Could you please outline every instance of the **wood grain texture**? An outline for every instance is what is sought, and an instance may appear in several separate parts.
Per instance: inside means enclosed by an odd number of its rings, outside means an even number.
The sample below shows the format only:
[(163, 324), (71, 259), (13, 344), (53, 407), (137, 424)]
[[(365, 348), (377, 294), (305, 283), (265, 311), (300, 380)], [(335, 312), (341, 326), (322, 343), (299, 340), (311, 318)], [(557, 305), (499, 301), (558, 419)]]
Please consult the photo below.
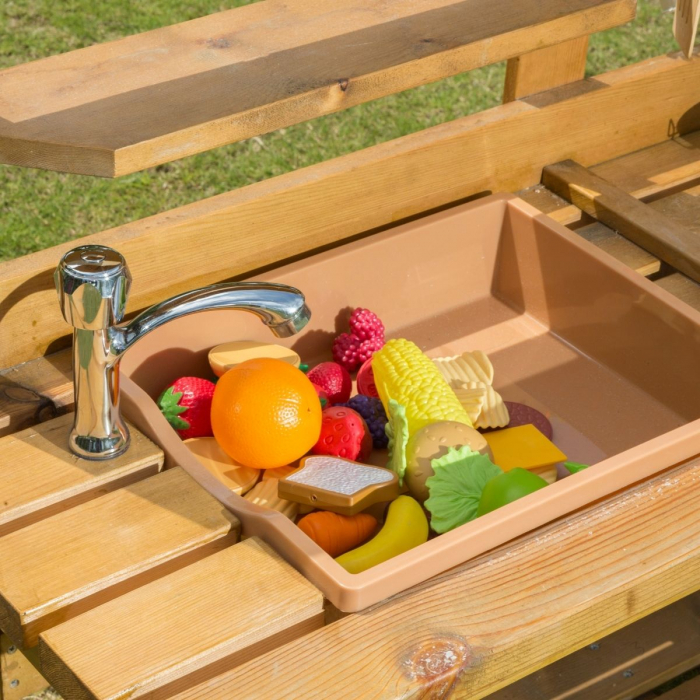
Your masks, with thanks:
[[(539, 182), (544, 165), (571, 157), (587, 166), (667, 139), (669, 118), (680, 122), (690, 131), (700, 127), (695, 81), (700, 80), (700, 60), (665, 56), (509, 104), (187, 206), (0, 265), (0, 317), (5, 340), (0, 346), (0, 366), (10, 366), (39, 356), (68, 330), (57, 305), (51, 276), (61, 255), (76, 244), (95, 242), (114, 246), (127, 258), (134, 278), (129, 309), (135, 310), (192, 287), (233, 277), (352, 238), (378, 227), (487, 191), (513, 191)], [(167, 271), (177, 267), (183, 272), (174, 283)], [(189, 256), (185, 270), (180, 264), (183, 249)]]
[(700, 598), (695, 594), (654, 613), (620, 630), (489, 696), (486, 700), (610, 700), (629, 700), (651, 690), (700, 664)]
[(534, 51), (508, 60), (504, 88), (503, 102), (509, 102), (584, 78), (589, 40), (587, 35), (572, 40)]
[(560, 521), (359, 614), (351, 615), (284, 647), (283, 653), (268, 654), (176, 696), (177, 700), (256, 699), (353, 700), (369, 696), (387, 699), (440, 698), (476, 700), (700, 588), (700, 521), (697, 517), (697, 500), (700, 495), (700, 459)]
[(163, 452), (131, 425), (131, 446), (126, 453), (114, 459), (105, 461), (89, 461), (73, 456), (68, 450), (68, 436), (74, 416), (65, 415), (0, 439), (0, 485), (0, 537), (79, 504), (157, 473), (163, 465)]
[(13, 68), (0, 72), (0, 160), (5, 163), (105, 176), (119, 176), (336, 111), (556, 43), (627, 22), (634, 17), (635, 0), (520, 0), (515, 12), (511, 0), (403, 0), (367, 5), (339, 0), (298, 0), (292, 6), (282, 0), (271, 0)]
[(45, 690), (49, 685), (25, 654), (14, 645), (7, 635), (0, 633), (0, 700), (22, 700), (27, 696)]
[[(64, 697), (76, 700), (87, 698), (164, 698), (202, 678), (268, 650), (323, 625), (323, 602), (321, 593), (257, 538), (251, 538), (43, 633), (40, 642), (41, 665), (46, 677)], [(304, 675), (297, 664), (296, 675)]]
[(574, 161), (569, 160), (545, 167), (543, 174), (543, 185), (567, 199), (587, 213), (615, 230), (670, 265), (696, 281), (700, 281), (700, 239), (690, 230), (633, 197)]
[(8, 369), (0, 371), (0, 437), (25, 429), (63, 414), (73, 406), (72, 363), (72, 354), (69, 348)]
[(595, 222), (576, 229), (576, 233), (595, 245), (616, 259), (644, 276), (648, 276), (657, 273), (661, 266), (659, 259), (639, 246), (617, 233), (607, 226), (599, 222)]
[(29, 647), (36, 644), (40, 632), (235, 543), (240, 533), (240, 522), (180, 468), (175, 468), (66, 511), (0, 538), (0, 626), (18, 646)]
[(698, 28), (698, 23), (700, 19), (700, 0), (677, 0), (673, 28), (674, 35), (680, 48), (686, 56), (690, 56), (692, 53)]
[(700, 285), (687, 277), (679, 273), (674, 273), (663, 278), (656, 280), (656, 284), (680, 299), (693, 308), (700, 310)]

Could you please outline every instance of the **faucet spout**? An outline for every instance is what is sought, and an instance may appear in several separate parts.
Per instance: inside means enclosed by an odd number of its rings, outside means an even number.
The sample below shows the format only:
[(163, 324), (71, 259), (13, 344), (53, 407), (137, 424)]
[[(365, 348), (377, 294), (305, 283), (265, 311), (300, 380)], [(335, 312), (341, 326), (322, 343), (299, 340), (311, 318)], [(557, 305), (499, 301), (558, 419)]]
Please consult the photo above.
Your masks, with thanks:
[(126, 325), (111, 328), (111, 346), (115, 357), (119, 357), (143, 336), (156, 328), (177, 318), (205, 310), (220, 309), (235, 309), (255, 314), (278, 337), (289, 337), (299, 332), (309, 321), (311, 313), (305, 302), (303, 294), (297, 289), (286, 285), (262, 282), (221, 283), (219, 284), (186, 292), (148, 308)]
[(150, 307), (128, 323), (119, 325), (125, 310), (131, 278), (125, 260), (118, 252), (103, 246), (89, 245), (74, 249), (63, 257), (56, 271), (55, 279), (64, 318), (74, 327), (73, 363), (74, 367), (75, 417), (69, 441), (70, 449), (80, 457), (96, 460), (109, 459), (123, 453), (129, 446), (129, 431), (120, 414), (119, 401), (119, 374), (121, 356), (135, 343), (149, 332), (179, 317), (202, 311), (216, 309), (235, 309), (255, 314), (277, 337), (288, 337), (298, 332), (308, 323), (311, 313), (300, 290), (285, 285), (262, 282), (224, 283), (187, 292)]

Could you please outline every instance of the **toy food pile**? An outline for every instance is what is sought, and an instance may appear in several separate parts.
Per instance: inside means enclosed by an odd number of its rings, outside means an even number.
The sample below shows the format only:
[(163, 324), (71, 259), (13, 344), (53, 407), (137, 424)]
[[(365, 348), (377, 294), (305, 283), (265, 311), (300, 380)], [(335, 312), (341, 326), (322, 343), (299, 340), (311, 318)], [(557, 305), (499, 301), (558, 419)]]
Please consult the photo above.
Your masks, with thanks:
[[(284, 514), (349, 572), (359, 573), (423, 543), (431, 536), (442, 534), (547, 486), (555, 477), (558, 463), (563, 476), (587, 468), (571, 461), (554, 445), (551, 422), (537, 409), (504, 400), (494, 387), (494, 369), (487, 355), (477, 350), (454, 357), (429, 359), (410, 339), (385, 340), (385, 328), (377, 316), (367, 309), (356, 309), (349, 318), (350, 329), (336, 338), (331, 349), (333, 360), (308, 368), (297, 353), (280, 346), (243, 340), (212, 348), (208, 356), (216, 384), (204, 378), (182, 377), (164, 391), (158, 402), (164, 415), (205, 467), (232, 490), (252, 502)], [(350, 372), (357, 372), (355, 396)]]

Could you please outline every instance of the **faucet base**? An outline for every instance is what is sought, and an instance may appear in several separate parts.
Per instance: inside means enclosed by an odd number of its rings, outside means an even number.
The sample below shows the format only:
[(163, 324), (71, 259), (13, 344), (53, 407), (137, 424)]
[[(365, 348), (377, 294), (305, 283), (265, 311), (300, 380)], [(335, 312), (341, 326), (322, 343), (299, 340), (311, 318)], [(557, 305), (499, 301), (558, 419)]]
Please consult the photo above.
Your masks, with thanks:
[(130, 442), (130, 438), (128, 429), (124, 424), (117, 426), (117, 434), (107, 437), (99, 437), (80, 435), (74, 430), (71, 433), (69, 439), (69, 447), (74, 454), (84, 459), (97, 461), (111, 459), (124, 453), (128, 449)]

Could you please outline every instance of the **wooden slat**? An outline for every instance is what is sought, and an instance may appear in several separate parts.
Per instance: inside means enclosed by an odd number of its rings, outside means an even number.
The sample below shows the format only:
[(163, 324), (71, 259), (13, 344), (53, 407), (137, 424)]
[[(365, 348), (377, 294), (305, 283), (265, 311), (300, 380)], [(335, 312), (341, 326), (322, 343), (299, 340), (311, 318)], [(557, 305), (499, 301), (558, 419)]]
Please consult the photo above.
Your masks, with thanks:
[(700, 599), (697, 594), (680, 601), (645, 618), (489, 696), (487, 700), (620, 700), (633, 699), (700, 664)]
[(679, 273), (674, 273), (656, 281), (657, 285), (673, 294), (692, 307), (700, 310), (700, 285), (687, 277)]
[(39, 673), (32, 662), (12, 642), (7, 635), (0, 633), (0, 700), (22, 700), (27, 696), (45, 690), (49, 684)]
[(5, 163), (105, 176), (122, 175), (286, 126), (524, 53), (627, 22), (634, 17), (635, 0), (519, 0), (517, 10), (510, 0), (403, 0), (369, 6), (344, 0), (297, 0), (292, 6), (281, 0), (271, 0), (13, 68), (0, 73), (0, 160)]
[(668, 192), (669, 188), (686, 187), (691, 183), (700, 180), (700, 132), (686, 133), (682, 136), (677, 133), (679, 127), (683, 128), (682, 120), (670, 120), (669, 129), (674, 135), (672, 139), (660, 144), (636, 151), (595, 166), (592, 169), (596, 174), (638, 198), (646, 200)]
[(503, 102), (508, 102), (566, 84), (584, 78), (589, 40), (588, 35), (531, 52), (508, 60), (505, 80)]
[(36, 644), (40, 632), (235, 543), (240, 532), (239, 521), (182, 470), (174, 468), (0, 538), (0, 627), (18, 645), (26, 648)]
[(697, 502), (700, 497), (700, 460), (696, 460), (591, 508), (542, 529), (510, 545), (453, 570), (360, 615), (352, 615), (287, 646), (280, 652), (266, 655), (176, 696), (177, 700), (214, 700), (234, 697), (238, 700), (365, 699), (370, 678), (372, 696), (386, 699), (447, 697), (464, 700), (478, 699), (700, 588), (700, 520), (697, 516)]
[(596, 222), (576, 229), (576, 233), (581, 236), (624, 264), (645, 276), (657, 273), (661, 266), (659, 259), (634, 243), (599, 222)]
[(584, 211), (612, 228), (696, 281), (700, 281), (700, 239), (691, 231), (653, 209), (574, 161), (568, 160), (545, 168), (543, 172), (543, 183), (546, 187), (569, 200)]
[[(700, 78), (700, 61), (666, 56), (547, 92), (365, 150), (246, 187), (239, 190), (0, 265), (0, 312), (4, 330), (0, 353), (0, 367), (39, 357), (52, 342), (69, 330), (59, 312), (51, 276), (61, 254), (77, 243), (98, 242), (116, 247), (127, 257), (134, 279), (130, 308), (135, 310), (196, 285), (225, 279), (339, 242), (372, 229), (486, 191), (513, 191), (539, 182), (544, 165), (571, 157), (587, 166), (668, 138), (668, 119), (683, 120), (688, 129), (700, 127), (700, 112), (692, 111), (698, 99), (694, 86)], [(183, 249), (189, 254), (186, 268), (180, 263)], [(169, 272), (178, 268), (177, 280)]]
[(53, 353), (42, 358), (0, 371), (0, 437), (28, 428), (39, 423), (56, 417), (64, 413), (73, 406), (72, 366), (72, 352), (67, 349)]
[[(324, 623), (322, 594), (257, 538), (251, 538), (50, 630), (42, 634), (40, 644), (41, 666), (46, 677), (63, 696), (72, 700), (99, 698), (165, 698), (194, 683), (319, 627)], [(293, 675), (303, 676), (307, 669), (298, 664)]]
[(90, 461), (75, 457), (68, 451), (68, 436), (74, 416), (65, 415), (14, 434), (0, 438), (0, 495), (0, 537), (64, 510), (157, 473), (163, 465), (163, 452), (131, 425), (131, 446), (126, 453), (112, 460)]
[(696, 236), (700, 235), (700, 186), (696, 185), (686, 188), (650, 202), (649, 204), (653, 209), (693, 232)]

